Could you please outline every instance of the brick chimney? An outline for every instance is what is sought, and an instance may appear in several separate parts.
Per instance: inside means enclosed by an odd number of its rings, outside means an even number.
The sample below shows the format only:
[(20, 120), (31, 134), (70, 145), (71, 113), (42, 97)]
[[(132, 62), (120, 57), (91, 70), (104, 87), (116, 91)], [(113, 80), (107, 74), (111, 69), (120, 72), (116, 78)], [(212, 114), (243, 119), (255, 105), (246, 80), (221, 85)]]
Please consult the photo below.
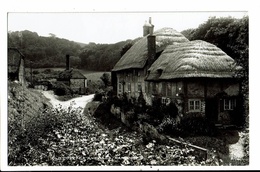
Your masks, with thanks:
[(69, 54), (66, 54), (66, 70), (69, 70), (70, 68), (70, 58), (69, 60), (70, 56)]
[(149, 29), (149, 34), (152, 35), (153, 35), (154, 25), (152, 23), (152, 19), (153, 18), (149, 17), (149, 22), (150, 26)]
[(155, 60), (156, 58), (156, 37), (157, 36), (153, 35), (154, 24), (153, 26), (151, 22), (151, 16), (149, 19), (150, 28), (149, 26), (149, 35), (147, 37), (147, 44), (148, 54), (148, 58), (147, 62), (149, 68)]
[(146, 20), (145, 23), (143, 27), (143, 36), (147, 36), (149, 33), (151, 35), (153, 33), (154, 25), (152, 24), (152, 20), (150, 16), (149, 18), (149, 22), (148, 24)]

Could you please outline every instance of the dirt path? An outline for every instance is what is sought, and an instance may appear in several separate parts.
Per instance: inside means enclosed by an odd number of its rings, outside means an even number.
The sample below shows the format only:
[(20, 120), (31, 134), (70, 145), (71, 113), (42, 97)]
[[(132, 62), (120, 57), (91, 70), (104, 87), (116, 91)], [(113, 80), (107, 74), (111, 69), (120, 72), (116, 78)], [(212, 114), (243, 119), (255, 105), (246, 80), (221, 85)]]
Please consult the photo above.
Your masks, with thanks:
[(88, 103), (93, 100), (94, 94), (89, 95), (85, 96), (83, 96), (71, 99), (72, 100), (65, 101), (61, 101), (57, 100), (57, 96), (55, 95), (54, 95), (53, 91), (42, 91), (43, 95), (47, 98), (48, 98), (50, 102), (53, 106), (54, 107), (62, 106), (62, 108), (68, 108), (66, 107), (72, 106), (73, 108), (77, 108), (79, 107), (84, 109), (87, 103)]

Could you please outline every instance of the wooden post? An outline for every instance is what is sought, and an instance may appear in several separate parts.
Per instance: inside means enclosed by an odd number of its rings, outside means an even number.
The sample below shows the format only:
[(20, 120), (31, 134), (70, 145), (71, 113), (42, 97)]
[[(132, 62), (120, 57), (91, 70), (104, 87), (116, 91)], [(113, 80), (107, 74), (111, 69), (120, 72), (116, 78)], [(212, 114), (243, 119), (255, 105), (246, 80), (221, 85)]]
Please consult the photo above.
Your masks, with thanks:
[(30, 80), (31, 80), (31, 84), (33, 84), (33, 80), (32, 79), (33, 79), (32, 74), (32, 61), (30, 61), (30, 72), (31, 76)]

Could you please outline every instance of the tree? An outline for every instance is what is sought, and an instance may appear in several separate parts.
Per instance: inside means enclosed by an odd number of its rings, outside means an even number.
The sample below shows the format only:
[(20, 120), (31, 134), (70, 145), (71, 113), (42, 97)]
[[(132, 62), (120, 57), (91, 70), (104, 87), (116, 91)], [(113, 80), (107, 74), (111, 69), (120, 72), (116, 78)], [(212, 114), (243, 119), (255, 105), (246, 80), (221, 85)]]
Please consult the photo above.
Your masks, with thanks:
[(133, 44), (130, 42), (128, 42), (128, 43), (124, 45), (120, 52), (120, 56), (122, 57), (132, 46)]
[(56, 35), (52, 33), (49, 33), (49, 36), (53, 38), (56, 38)]
[(109, 74), (107, 73), (103, 73), (103, 74), (100, 78), (103, 82), (105, 86), (106, 87), (110, 85), (111, 85), (111, 79)]

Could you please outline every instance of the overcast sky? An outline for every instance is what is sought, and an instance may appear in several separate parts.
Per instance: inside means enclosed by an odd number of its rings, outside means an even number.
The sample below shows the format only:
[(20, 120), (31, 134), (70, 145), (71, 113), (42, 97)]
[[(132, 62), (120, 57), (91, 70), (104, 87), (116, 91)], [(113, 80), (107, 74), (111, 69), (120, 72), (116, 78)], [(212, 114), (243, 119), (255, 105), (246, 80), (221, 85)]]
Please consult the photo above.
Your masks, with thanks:
[(10, 12), (8, 15), (8, 31), (16, 31), (29, 30), (37, 33), (41, 36), (49, 36), (49, 33), (55, 34), (58, 38), (63, 38), (78, 42), (87, 43), (91, 42), (100, 43), (115, 43), (129, 39), (133, 39), (142, 36), (142, 28), (145, 21), (152, 17), (152, 22), (155, 26), (155, 30), (165, 27), (170, 27), (180, 32), (186, 29), (192, 28), (196, 28), (201, 24), (208, 20), (209, 16), (224, 17), (231, 16), (237, 18), (241, 18), (248, 13), (246, 12), (156, 12), (152, 13), (144, 12), (123, 12), (95, 13), (91, 12), (87, 13), (80, 12), (74, 13), (39, 13), (41, 12), (33, 13), (32, 12), (26, 13), (20, 13)]

